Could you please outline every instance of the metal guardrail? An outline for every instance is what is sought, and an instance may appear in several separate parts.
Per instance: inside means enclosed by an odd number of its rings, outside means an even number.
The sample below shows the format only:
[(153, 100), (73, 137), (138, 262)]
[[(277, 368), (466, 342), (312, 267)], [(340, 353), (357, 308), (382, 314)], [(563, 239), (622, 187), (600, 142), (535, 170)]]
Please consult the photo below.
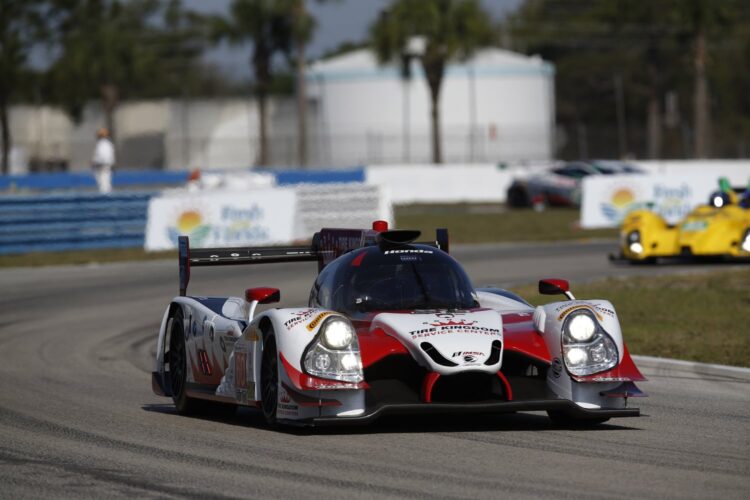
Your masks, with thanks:
[(107, 248), (143, 247), (149, 200), (154, 193), (118, 193), (109, 195), (89, 194), (66, 194), (0, 197), (0, 254), (24, 253), (38, 251), (56, 251)]
[[(58, 189), (96, 189), (97, 186), (92, 172), (72, 172), (68, 173), (46, 173), (0, 176), (0, 190), (31, 190), (40, 191)], [(114, 188), (127, 188), (135, 186), (183, 186), (188, 179), (189, 172), (185, 171), (116, 171), (113, 175), (112, 183)]]
[[(18, 190), (45, 191), (71, 189), (96, 189), (96, 183), (92, 172), (62, 172), (58, 173), (42, 173), (0, 176), (0, 191)], [(270, 173), (275, 176), (277, 185), (282, 186), (309, 183), (317, 184), (326, 183), (365, 182), (364, 166), (342, 169), (313, 169), (309, 170), (289, 169), (262, 169), (206, 170), (205, 174), (216, 173), (244, 173), (249, 172)], [(114, 189), (141, 187), (172, 186), (177, 187), (185, 185), (191, 172), (185, 171), (132, 170), (115, 170), (112, 181)]]

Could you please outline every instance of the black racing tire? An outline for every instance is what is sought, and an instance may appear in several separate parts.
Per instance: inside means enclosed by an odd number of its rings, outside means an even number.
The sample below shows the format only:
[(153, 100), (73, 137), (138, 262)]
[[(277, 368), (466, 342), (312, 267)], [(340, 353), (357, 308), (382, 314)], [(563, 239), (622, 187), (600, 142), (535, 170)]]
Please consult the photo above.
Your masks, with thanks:
[(532, 198), (530, 204), (534, 210), (539, 212), (543, 211), (547, 209), (551, 206), (550, 199), (548, 193), (544, 192), (537, 195)]
[(594, 427), (608, 421), (609, 417), (599, 418), (585, 418), (575, 417), (566, 412), (557, 410), (548, 410), (547, 412), (548, 416), (554, 425), (558, 427), (573, 428), (589, 428)]
[(199, 411), (204, 407), (203, 402), (187, 396), (187, 353), (185, 343), (185, 339), (184, 320), (182, 310), (178, 307), (172, 314), (170, 318), (169, 343), (168, 360), (169, 358), (169, 380), (172, 393), (172, 397), (175, 407), (180, 414), (191, 414)]
[(526, 189), (524, 187), (516, 185), (512, 185), (507, 192), (507, 206), (514, 208), (520, 208), (527, 207), (531, 206), (531, 201), (528, 194)]
[(658, 258), (656, 257), (646, 257), (648, 258), (640, 259), (630, 259), (630, 261), (631, 265), (642, 266), (653, 266), (657, 264), (658, 262)]
[(277, 426), (278, 422), (277, 415), (278, 395), (279, 379), (278, 356), (275, 335), (272, 327), (270, 327), (264, 332), (262, 349), (261, 370), (261, 407), (264, 418), (267, 424), (272, 428)]

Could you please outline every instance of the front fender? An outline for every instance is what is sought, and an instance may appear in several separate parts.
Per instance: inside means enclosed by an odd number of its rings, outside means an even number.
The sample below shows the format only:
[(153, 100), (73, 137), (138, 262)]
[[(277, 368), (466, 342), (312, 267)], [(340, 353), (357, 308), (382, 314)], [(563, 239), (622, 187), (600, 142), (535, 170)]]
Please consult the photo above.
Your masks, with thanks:
[[(621, 252), (624, 257), (631, 260), (642, 260), (652, 257), (673, 255), (679, 253), (678, 230), (672, 227), (659, 215), (648, 210), (635, 210), (627, 215), (622, 224), (620, 232), (621, 240)], [(629, 246), (628, 235), (636, 230), (640, 235), (640, 242), (644, 250), (640, 253), (633, 252)]]
[[(644, 379), (631, 360), (624, 343), (617, 313), (611, 302), (604, 300), (574, 300), (553, 303), (537, 307), (534, 314), (534, 325), (542, 335), (550, 353), (552, 362), (547, 374), (547, 383), (549, 388), (560, 397), (571, 400), (583, 406), (592, 405), (602, 408), (618, 408), (624, 406), (624, 399), (616, 399), (603, 395), (619, 387), (624, 383)], [(569, 314), (580, 309), (586, 309), (592, 312), (601, 326), (614, 342), (618, 353), (618, 363), (612, 369), (589, 376), (581, 377), (571, 375), (566, 368), (562, 353), (562, 325)]]
[[(275, 335), (280, 368), (279, 373), (279, 417), (288, 420), (294, 420), (351, 413), (356, 414), (364, 413), (364, 383), (351, 383), (320, 379), (306, 374), (302, 366), (302, 357), (307, 347), (316, 337), (325, 319), (334, 316), (344, 316), (337, 312), (318, 308), (297, 308), (293, 309), (272, 309), (259, 314), (247, 328), (243, 337), (257, 337), (260, 341), (254, 342), (254, 358), (255, 380), (259, 382), (260, 376), (263, 342), (271, 326)], [(261, 401), (261, 383), (255, 383), (255, 401)]]
[(263, 324), (263, 318), (272, 325), (276, 338), (276, 343), (279, 354), (296, 369), (302, 371), (301, 361), (304, 351), (317, 334), (326, 318), (335, 315), (341, 316), (341, 313), (319, 308), (295, 308), (293, 309), (274, 309), (266, 311), (259, 316), (253, 323)]

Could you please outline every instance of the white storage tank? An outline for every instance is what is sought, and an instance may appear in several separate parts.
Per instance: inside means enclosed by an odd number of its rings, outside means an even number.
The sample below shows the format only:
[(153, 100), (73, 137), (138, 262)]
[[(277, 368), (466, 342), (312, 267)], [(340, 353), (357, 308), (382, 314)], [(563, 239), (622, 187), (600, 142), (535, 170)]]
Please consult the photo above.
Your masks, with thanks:
[[(397, 64), (379, 65), (373, 51), (362, 49), (311, 64), (307, 75), (309, 98), (317, 100), (319, 112), (312, 127), (323, 162), (333, 165), (406, 162), (423, 163), (431, 161), (429, 90), (420, 63), (412, 59), (410, 80), (404, 80)], [(537, 56), (528, 56), (494, 48), (477, 52), (473, 58), (465, 62), (455, 62), (447, 66), (440, 97), (444, 162), (494, 162), (549, 159), (553, 157), (554, 109), (554, 67)]]

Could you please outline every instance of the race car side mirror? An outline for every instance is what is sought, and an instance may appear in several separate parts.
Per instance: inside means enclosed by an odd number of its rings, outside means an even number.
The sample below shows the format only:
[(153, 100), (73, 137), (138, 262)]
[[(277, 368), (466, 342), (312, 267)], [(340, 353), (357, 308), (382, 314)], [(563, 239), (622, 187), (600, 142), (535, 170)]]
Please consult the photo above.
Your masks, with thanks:
[(252, 321), (257, 304), (266, 304), (278, 302), (280, 301), (280, 290), (276, 288), (264, 287), (260, 287), (258, 288), (250, 288), (245, 290), (245, 300), (249, 303), (248, 318), (248, 322)]
[(280, 301), (280, 290), (276, 288), (264, 287), (258, 288), (250, 288), (245, 291), (245, 297), (248, 302), (256, 301), (262, 304), (266, 304), (278, 302)]
[(549, 295), (565, 294), (570, 300), (575, 300), (575, 298), (569, 290), (569, 283), (567, 280), (559, 279), (544, 279), (539, 281), (538, 285), (540, 294)]

